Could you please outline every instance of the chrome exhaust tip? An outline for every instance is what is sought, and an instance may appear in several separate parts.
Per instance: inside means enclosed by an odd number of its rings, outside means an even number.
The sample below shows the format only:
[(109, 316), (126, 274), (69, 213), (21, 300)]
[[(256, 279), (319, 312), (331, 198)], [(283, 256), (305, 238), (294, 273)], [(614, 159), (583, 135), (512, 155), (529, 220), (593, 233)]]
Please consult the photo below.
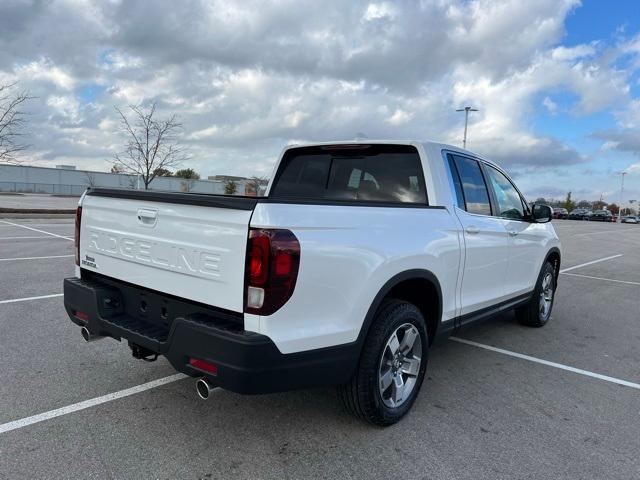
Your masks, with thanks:
[(105, 338), (104, 336), (94, 335), (85, 327), (81, 327), (81, 334), (83, 338), (86, 342), (90, 342), (99, 340)]
[(207, 400), (215, 386), (210, 383), (206, 378), (202, 378), (197, 380), (196, 384), (196, 388), (198, 396), (203, 400)]

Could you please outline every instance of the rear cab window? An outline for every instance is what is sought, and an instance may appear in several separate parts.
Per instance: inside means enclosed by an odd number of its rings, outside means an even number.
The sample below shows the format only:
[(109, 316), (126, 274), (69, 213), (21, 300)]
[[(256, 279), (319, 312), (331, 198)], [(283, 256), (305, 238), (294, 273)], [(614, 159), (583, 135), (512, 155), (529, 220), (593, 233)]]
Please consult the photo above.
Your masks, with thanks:
[(286, 152), (281, 162), (269, 195), (273, 199), (347, 202), (351, 204), (381, 203), (394, 204), (410, 204), (427, 205), (428, 201), (422, 165), (418, 151), (415, 147), (408, 145), (376, 144), (356, 144), (354, 145), (334, 145), (292, 148)]

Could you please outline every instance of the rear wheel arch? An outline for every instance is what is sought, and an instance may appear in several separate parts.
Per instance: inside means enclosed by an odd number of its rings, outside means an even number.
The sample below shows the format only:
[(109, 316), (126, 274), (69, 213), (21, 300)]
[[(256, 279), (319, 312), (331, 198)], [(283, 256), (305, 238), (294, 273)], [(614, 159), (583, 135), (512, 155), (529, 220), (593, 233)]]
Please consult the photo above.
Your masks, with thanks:
[(392, 298), (406, 301), (415, 305), (421, 312), (427, 322), (427, 330), (430, 344), (435, 336), (441, 322), (443, 301), (440, 283), (436, 276), (431, 271), (423, 269), (412, 269), (397, 274), (387, 281), (377, 293), (367, 312), (357, 341), (361, 348), (377, 312), (385, 300)]
[(554, 247), (549, 250), (541, 267), (547, 262), (551, 263), (554, 269), (555, 273), (556, 281), (557, 281), (560, 271), (561, 259), (561, 254), (559, 248)]

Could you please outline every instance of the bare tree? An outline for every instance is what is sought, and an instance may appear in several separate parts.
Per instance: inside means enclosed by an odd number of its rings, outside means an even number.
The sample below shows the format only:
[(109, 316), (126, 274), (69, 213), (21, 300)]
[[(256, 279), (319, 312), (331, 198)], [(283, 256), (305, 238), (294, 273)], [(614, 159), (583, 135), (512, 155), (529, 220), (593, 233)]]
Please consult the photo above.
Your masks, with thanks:
[(84, 174), (85, 178), (85, 182), (87, 185), (87, 187), (91, 188), (96, 186), (96, 178), (93, 172), (85, 171)]
[(9, 90), (16, 85), (16, 83), (5, 85), (0, 85), (0, 162), (9, 163), (20, 163), (15, 155), (26, 149), (28, 145), (22, 142), (26, 120), (26, 113), (21, 109), (23, 104), (27, 101), (33, 98), (25, 91), (18, 92), (14, 95), (9, 95)]
[(266, 187), (268, 184), (268, 180), (266, 177), (256, 176), (252, 176), (250, 180), (246, 183), (246, 194), (253, 196), (258, 196), (261, 192), (262, 187)]
[(130, 105), (132, 120), (128, 118), (123, 111), (115, 107), (121, 119), (121, 127), (128, 137), (124, 151), (115, 155), (111, 163), (115, 166), (120, 167), (125, 172), (140, 176), (146, 190), (159, 172), (177, 166), (186, 159), (186, 153), (179, 145), (176, 137), (182, 127), (175, 114), (166, 119), (155, 119), (156, 109), (155, 101), (146, 109), (139, 105)]

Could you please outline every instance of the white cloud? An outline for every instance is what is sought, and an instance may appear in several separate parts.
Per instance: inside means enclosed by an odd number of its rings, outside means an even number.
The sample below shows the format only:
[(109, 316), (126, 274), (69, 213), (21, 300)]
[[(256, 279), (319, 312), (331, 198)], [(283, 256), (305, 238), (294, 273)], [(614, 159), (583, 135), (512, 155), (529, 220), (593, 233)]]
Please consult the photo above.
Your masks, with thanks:
[(394, 17), (395, 11), (394, 7), (389, 3), (372, 3), (367, 6), (366, 11), (364, 15), (364, 19), (368, 21), (383, 19), (390, 19)]
[(636, 99), (636, 100), (629, 102), (624, 110), (619, 111), (616, 115), (619, 126), (624, 129), (640, 129), (640, 99)]
[[(159, 0), (151, 10), (144, 2), (63, 1), (0, 5), (0, 78), (16, 78), (38, 98), (32, 102), (32, 159), (41, 163), (63, 158), (83, 165), (106, 168), (104, 160), (122, 147), (115, 107), (157, 99), (160, 116), (176, 112), (184, 126), (183, 140), (191, 148), (192, 164), (204, 174), (268, 172), (282, 146), (293, 139), (316, 140), (351, 139), (360, 131), (371, 137), (430, 139), (461, 142), (463, 117), (454, 110), (461, 105), (472, 104), (481, 110), (470, 117), (469, 146), (510, 165), (532, 165), (542, 168), (585, 161), (583, 157), (557, 139), (536, 134), (531, 128), (531, 114), (541, 102), (552, 113), (559, 109), (552, 99), (565, 92), (578, 98), (569, 111), (578, 116), (613, 108), (619, 109), (618, 122), (625, 128), (638, 127), (637, 108), (625, 107), (629, 96), (628, 73), (613, 66), (620, 55), (640, 55), (638, 36), (610, 49), (597, 42), (562, 47), (566, 16), (580, 4), (577, 0), (540, 0), (532, 3), (515, 0), (437, 0), (418, 2), (325, 1), (239, 2), (186, 0), (179, 9), (170, 0)], [(98, 98), (87, 100), (80, 92), (89, 84), (107, 88)], [(608, 138), (621, 149), (625, 139)]]
[(80, 117), (80, 108), (78, 100), (72, 96), (66, 95), (64, 96), (50, 96), (47, 100), (47, 104), (51, 109), (51, 111), (66, 118), (71, 121), (77, 121)]
[(290, 128), (295, 128), (300, 126), (301, 122), (305, 119), (309, 117), (309, 114), (301, 111), (295, 111), (285, 115), (284, 120), (284, 125)]
[(409, 122), (412, 118), (412, 114), (408, 112), (401, 109), (396, 109), (390, 117), (386, 119), (386, 122), (392, 125), (396, 126), (403, 125)]
[(543, 100), (542, 102), (543, 106), (547, 109), (549, 113), (553, 115), (557, 114), (558, 110), (558, 105), (548, 96), (546, 96)]
[(563, 61), (570, 61), (582, 58), (589, 57), (593, 57), (596, 52), (595, 45), (586, 45), (578, 45), (574, 47), (568, 47), (560, 46), (555, 48), (551, 51), (551, 55), (553, 59)]
[(45, 58), (44, 58), (19, 66), (15, 70), (16, 76), (21, 79), (36, 80), (43, 80), (51, 83), (60, 89), (69, 91), (76, 87), (76, 80), (68, 73), (61, 68), (55, 65), (49, 60)]
[(640, 163), (636, 163), (631, 165), (627, 168), (627, 171), (632, 174), (640, 173)]
[(196, 131), (192, 133), (187, 136), (188, 139), (197, 140), (201, 140), (206, 139), (213, 136), (219, 132), (219, 128), (214, 125), (209, 127)]

